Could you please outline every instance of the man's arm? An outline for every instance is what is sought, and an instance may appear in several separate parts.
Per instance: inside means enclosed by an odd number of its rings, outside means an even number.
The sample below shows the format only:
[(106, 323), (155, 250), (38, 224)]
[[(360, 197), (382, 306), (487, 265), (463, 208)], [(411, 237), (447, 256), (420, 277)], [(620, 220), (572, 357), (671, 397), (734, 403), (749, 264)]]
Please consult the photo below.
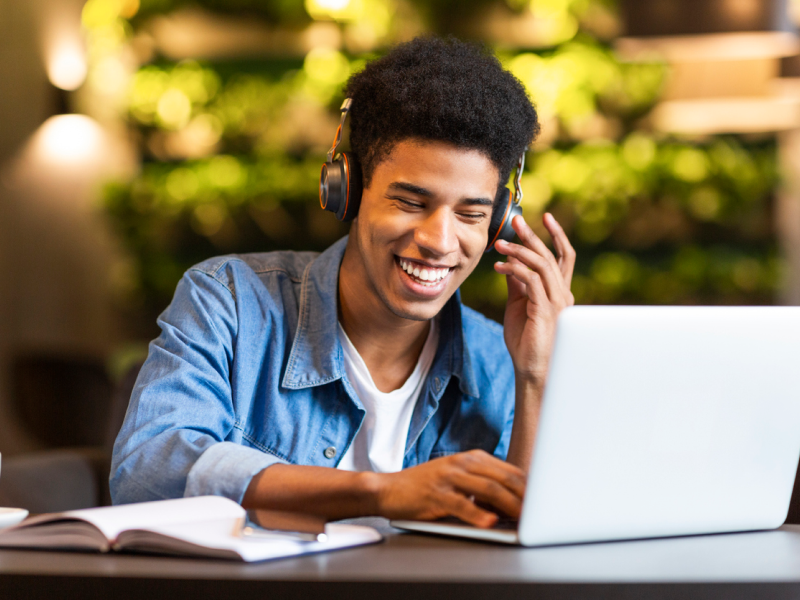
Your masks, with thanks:
[(170, 307), (158, 318), (162, 333), (150, 346), (150, 352), (135, 386), (125, 420), (114, 448), (110, 484), (114, 504), (205, 494), (222, 495), (240, 502), (251, 477), (279, 459), (249, 447), (224, 441), (233, 428), (235, 419), (230, 383), (230, 368), (238, 325), (235, 303), (231, 291), (220, 280), (194, 268), (181, 279)]
[(475, 450), (437, 459), (394, 473), (349, 472), (330, 468), (279, 464), (266, 468), (251, 481), (242, 503), (244, 507), (302, 512), (322, 516), (330, 520), (361, 516), (376, 515), (388, 518), (429, 520), (452, 515), (479, 527), (490, 527), (497, 521), (497, 515), (478, 506), (473, 500), (494, 507), (499, 511), (513, 517), (519, 517), (525, 486), (525, 474), (514, 465), (496, 458), (481, 450)]
[(575, 304), (570, 288), (575, 261), (575, 252), (562, 228), (548, 212), (544, 217), (544, 223), (553, 240), (558, 260), (521, 217), (514, 218), (512, 224), (522, 243), (517, 244), (501, 241), (496, 242), (497, 251), (508, 256), (508, 261), (495, 263), (495, 271), (506, 275), (509, 293), (504, 320), (504, 336), (515, 368), (515, 413), (507, 460), (527, 472), (532, 455), (558, 314), (566, 307)]

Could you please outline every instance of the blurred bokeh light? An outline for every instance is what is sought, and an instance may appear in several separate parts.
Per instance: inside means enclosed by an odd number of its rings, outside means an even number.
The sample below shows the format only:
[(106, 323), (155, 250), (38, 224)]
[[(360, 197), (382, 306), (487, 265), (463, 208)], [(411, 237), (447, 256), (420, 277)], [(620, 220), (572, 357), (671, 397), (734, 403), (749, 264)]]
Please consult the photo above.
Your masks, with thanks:
[[(141, 161), (135, 177), (107, 183), (102, 204), (127, 252), (125, 277), (117, 279), (126, 309), (153, 316), (168, 302), (180, 274), (193, 263), (214, 254), (290, 248), (320, 250), (345, 233), (347, 228), (317, 210), (315, 198), (317, 172), (334, 129), (346, 78), (395, 43), (429, 32), (480, 40), (493, 47), (503, 64), (523, 82), (538, 108), (543, 127), (522, 178), (526, 219), (543, 234), (539, 217), (551, 210), (564, 224), (580, 253), (574, 289), (578, 303), (771, 303), (777, 301), (786, 272), (774, 226), (775, 189), (780, 179), (775, 132), (796, 126), (799, 93), (773, 95), (781, 58), (798, 51), (796, 35), (783, 31), (719, 33), (711, 28), (694, 37), (621, 38), (626, 20), (642, 13), (641, 6), (605, 0), (286, 0), (90, 0), (81, 8), (82, 46), (66, 47), (48, 59), (51, 81), (64, 90), (75, 90), (73, 106), (104, 126), (124, 128)], [(465, 300), (499, 318), (506, 288), (486, 262), (463, 287)], [(627, 30), (675, 27), (650, 15)], [(764, 10), (726, 17), (740, 24), (766, 18)], [(55, 139), (89, 142), (93, 134), (47, 133)], [(714, 7), (706, 0), (693, 10), (701, 17)]]

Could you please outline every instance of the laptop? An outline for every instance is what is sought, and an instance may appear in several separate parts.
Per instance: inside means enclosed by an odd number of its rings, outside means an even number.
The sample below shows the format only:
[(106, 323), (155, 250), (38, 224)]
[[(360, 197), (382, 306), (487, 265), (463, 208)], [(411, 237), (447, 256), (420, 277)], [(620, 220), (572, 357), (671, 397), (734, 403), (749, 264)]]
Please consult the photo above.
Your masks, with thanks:
[(532, 546), (773, 529), (785, 522), (800, 454), (800, 307), (568, 307), (560, 316), (520, 521), (510, 528), (480, 529), (463, 523), (393, 520), (391, 524), (400, 529)]

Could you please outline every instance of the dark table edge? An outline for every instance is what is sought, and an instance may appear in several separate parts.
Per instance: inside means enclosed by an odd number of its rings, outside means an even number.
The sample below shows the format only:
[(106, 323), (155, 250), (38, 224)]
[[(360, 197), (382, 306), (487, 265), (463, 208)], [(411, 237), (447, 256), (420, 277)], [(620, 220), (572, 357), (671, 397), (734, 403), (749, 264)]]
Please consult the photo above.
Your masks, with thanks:
[(374, 598), (380, 600), (494, 600), (534, 598), (548, 600), (579, 599), (584, 600), (631, 599), (674, 600), (709, 599), (742, 600), (746, 599), (779, 600), (800, 598), (800, 582), (688, 583), (578, 583), (480, 582), (326, 581), (293, 581), (226, 579), (222, 580), (166, 579), (103, 576), (93, 577), (55, 575), (51, 576), (22, 574), (0, 575), (0, 598), (7, 600), (23, 599), (27, 600), (63, 598), (134, 600), (182, 599), (201, 600), (228, 597), (268, 597), (283, 600), (307, 600), (317, 598), (328, 600), (352, 600), (356, 598)]

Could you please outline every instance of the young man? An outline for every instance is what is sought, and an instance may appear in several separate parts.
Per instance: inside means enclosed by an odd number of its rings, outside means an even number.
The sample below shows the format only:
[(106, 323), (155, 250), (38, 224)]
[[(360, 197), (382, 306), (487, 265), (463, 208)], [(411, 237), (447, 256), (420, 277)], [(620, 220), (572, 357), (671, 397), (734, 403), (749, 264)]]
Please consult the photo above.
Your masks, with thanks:
[(517, 160), (538, 133), (537, 116), (521, 84), (488, 53), (459, 41), (424, 38), (399, 46), (352, 77), (345, 93), (352, 99), (350, 143), (363, 171), (363, 195), (349, 235), (321, 254), (285, 252), (213, 258), (187, 271), (170, 306), (160, 317), (161, 336), (152, 343), (114, 451), (110, 489), (116, 503), (205, 494), (225, 495), (251, 508), (306, 511), (334, 519), (366, 515), (429, 519), (452, 515), (478, 526), (492, 526), (500, 513), (519, 515), (557, 314), (574, 301), (569, 289), (575, 254), (562, 229), (549, 214), (543, 222), (553, 238), (557, 259), (519, 216), (512, 221), (521, 244), (498, 241), (495, 246), (509, 260), (495, 264), (496, 272), (506, 275), (509, 293), (503, 328), (460, 304), (458, 289), (486, 251), (492, 212)]

